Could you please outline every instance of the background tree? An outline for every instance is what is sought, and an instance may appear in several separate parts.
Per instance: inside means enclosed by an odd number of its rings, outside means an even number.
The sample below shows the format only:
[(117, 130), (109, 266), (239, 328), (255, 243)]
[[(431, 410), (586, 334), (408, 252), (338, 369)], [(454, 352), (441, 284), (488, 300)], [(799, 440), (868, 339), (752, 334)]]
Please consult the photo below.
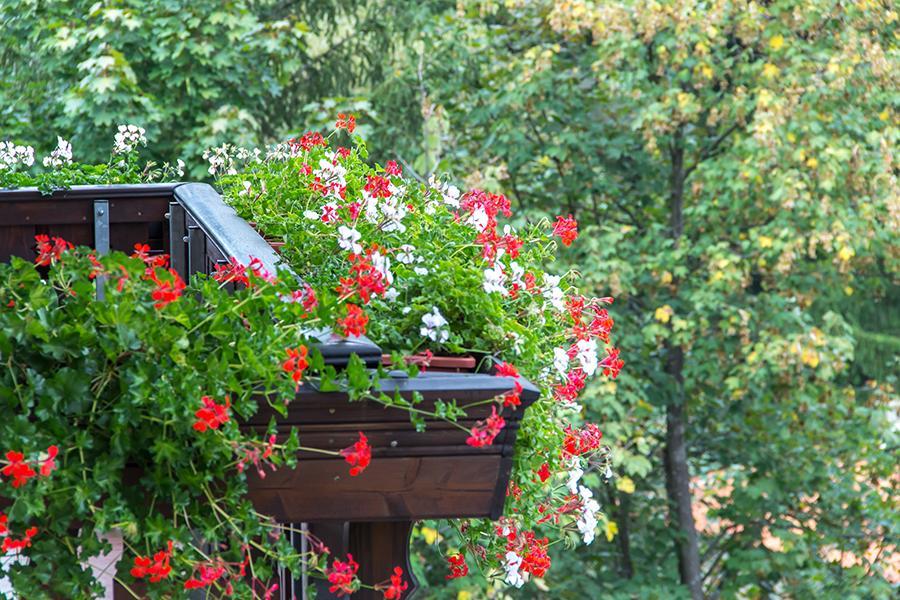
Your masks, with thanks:
[[(640, 332), (631, 342), (630, 378), (622, 379), (614, 401), (599, 393), (591, 409), (613, 418), (606, 431), (647, 442), (620, 452), (622, 473), (642, 476), (637, 508), (622, 490), (611, 490), (610, 499), (619, 509), (618, 574), (630, 579), (647, 568), (656, 586), (673, 572), (693, 597), (742, 592), (807, 594), (867, 589), (875, 595), (887, 593), (876, 559), (897, 522), (889, 513), (897, 507), (889, 492), (896, 430), (884, 419), (886, 408), (897, 405), (890, 374), (882, 384), (859, 375), (896, 370), (896, 323), (880, 337), (859, 326), (861, 315), (891, 315), (897, 280), (897, 222), (896, 167), (890, 150), (896, 139), (896, 45), (882, 24), (896, 22), (896, 14), (878, 3), (849, 6), (834, 2), (682, 3), (578, 2), (470, 3), (426, 30), (424, 58), (408, 66), (406, 83), (414, 78), (423, 92), (422, 115), (444, 121), (430, 129), (448, 132), (436, 146), (455, 162), (470, 156), (495, 167), (466, 174), (470, 182), (499, 185), (538, 214), (563, 210), (576, 214), (594, 240), (588, 251), (572, 260), (596, 279), (599, 293), (616, 295), (624, 330)], [(677, 567), (652, 532), (659, 524), (629, 522), (636, 515), (658, 513), (662, 496), (667, 497)], [(850, 369), (858, 342), (885, 350), (873, 366)], [(434, 141), (424, 136), (419, 157), (434, 151)], [(638, 457), (654, 461), (651, 473)]]
[(4, 2), (0, 4), (0, 132), (6, 137), (43, 145), (38, 151), (53, 149), (55, 132), (72, 141), (80, 161), (100, 161), (117, 124), (140, 122), (157, 143), (156, 151), (160, 160), (184, 159), (195, 166), (194, 176), (201, 174), (200, 155), (204, 149), (228, 141), (251, 146), (282, 139), (316, 118), (317, 101), (324, 101), (328, 119), (339, 109), (366, 109), (365, 102), (353, 94), (364, 85), (382, 80), (392, 52), (404, 39), (405, 23), (420, 9), (415, 2), (357, 2), (341, 0), (282, 2), (274, 0), (239, 0), (226, 3), (210, 0), (148, 2), (144, 0), (53, 2)]

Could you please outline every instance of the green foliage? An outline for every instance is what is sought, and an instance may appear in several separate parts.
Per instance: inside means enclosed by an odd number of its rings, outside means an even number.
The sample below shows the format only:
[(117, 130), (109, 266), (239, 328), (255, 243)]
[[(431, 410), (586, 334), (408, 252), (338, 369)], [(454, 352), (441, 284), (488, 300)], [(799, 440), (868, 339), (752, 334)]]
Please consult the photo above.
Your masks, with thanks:
[[(631, 534), (607, 555), (618, 565), (599, 570), (598, 590), (654, 596), (652, 582), (677, 581), (676, 564), (660, 569), (679, 536), (658, 521), (667, 508), (662, 463), (666, 408), (681, 401), (667, 364), (667, 347), (682, 347), (688, 357), (682, 374), (697, 510), (717, 486), (725, 490), (699, 522), (707, 592), (727, 595), (783, 593), (802, 596), (851, 590), (878, 597), (887, 593), (880, 550), (897, 526), (895, 498), (888, 493), (897, 433), (885, 416), (896, 409), (896, 333), (886, 322), (896, 310), (896, 167), (889, 149), (897, 143), (896, 42), (885, 23), (896, 23), (897, 14), (881, 5), (839, 6), (831, 2), (752, 4), (574, 2), (462, 2), (454, 13), (423, 24), (424, 51), (411, 59), (397, 86), (420, 82), (422, 118), (397, 122), (389, 137), (407, 144), (399, 155), (441, 155), (433, 163), (473, 182), (498, 184), (532, 215), (572, 212), (586, 228), (576, 251), (563, 258), (583, 270), (588, 290), (617, 297), (615, 315), (629, 366), (615, 385), (597, 384), (586, 402), (590, 415), (618, 445), (612, 456), (620, 473), (637, 478), (634, 497), (619, 490), (610, 496), (608, 509)], [(842, 551), (862, 566), (840, 568), (834, 561)], [(574, 573), (580, 573), (584, 562), (562, 556)], [(424, 130), (448, 132), (435, 145)], [(876, 483), (864, 493), (857, 489), (862, 478)], [(884, 378), (869, 383), (860, 374)]]
[(72, 140), (79, 161), (90, 163), (102, 160), (107, 132), (122, 122), (139, 122), (159, 144), (153, 148), (155, 161), (186, 159), (195, 177), (200, 175), (199, 156), (203, 149), (229, 140), (251, 145), (272, 141), (301, 127), (323, 95), (346, 98), (339, 102), (349, 108), (355, 86), (382, 78), (388, 56), (404, 32), (398, 14), (426, 11), (414, 2), (356, 2), (340, 0), (293, 2), (242, 0), (224, 3), (214, 0), (166, 1), (127, 0), (119, 2), (41, 2), (0, 2), (0, 129), (3, 139), (46, 140), (51, 132)]
[[(266, 542), (255, 564), (260, 582), (270, 578), (275, 563), (296, 565), (295, 552), (283, 543), (268, 544), (267, 535), (275, 525), (254, 513), (242, 497), (247, 481), (234, 470), (245, 451), (264, 448), (265, 440), (241, 433), (234, 419), (215, 431), (198, 432), (193, 426), (204, 394), (222, 405), (229, 397), (232, 412), (243, 419), (255, 413), (261, 397), (282, 405), (280, 398), (293, 396), (293, 384), (278, 367), (287, 335), (296, 335), (297, 309), (278, 300), (279, 286), (260, 284), (231, 295), (212, 280), (197, 279), (189, 292), (163, 307), (153, 293), (158, 286), (148, 274), (144, 261), (117, 253), (95, 259), (85, 249), (61, 253), (44, 277), (34, 265), (17, 258), (0, 267), (0, 356), (4, 365), (0, 377), (0, 405), (6, 417), (0, 426), (3, 451), (22, 451), (29, 461), (50, 445), (59, 448), (56, 469), (13, 489), (10, 478), (0, 483), (11, 536), (19, 537), (31, 525), (38, 528), (27, 551), (31, 563), (10, 566), (10, 577), (21, 598), (86, 597), (98, 588), (81, 565), (88, 558), (110, 548), (97, 534), (120, 529), (127, 548), (118, 569), (120, 582), (141, 589), (128, 574), (136, 555), (151, 555), (175, 541), (172, 567), (177, 575), (142, 590), (141, 597), (157, 598), (179, 593), (194, 564), (206, 559), (190, 530), (222, 548), (221, 559), (238, 565), (245, 559), (244, 543)], [(98, 272), (107, 272), (106, 301), (95, 301), (92, 276)], [(266, 462), (292, 464), (294, 454), (281, 444)], [(154, 275), (160, 282), (173, 279), (161, 269)], [(239, 586), (238, 594), (251, 598), (250, 586)]]

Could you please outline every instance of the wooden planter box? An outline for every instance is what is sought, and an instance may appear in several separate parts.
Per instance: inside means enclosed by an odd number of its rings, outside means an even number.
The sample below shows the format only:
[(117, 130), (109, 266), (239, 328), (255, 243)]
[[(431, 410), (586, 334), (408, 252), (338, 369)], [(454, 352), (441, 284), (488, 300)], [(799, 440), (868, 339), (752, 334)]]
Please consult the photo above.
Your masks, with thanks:
[[(323, 540), (337, 556), (351, 551), (360, 564), (360, 578), (369, 583), (386, 580), (395, 565), (400, 565), (412, 580), (407, 547), (413, 521), (428, 518), (479, 517), (498, 518), (503, 511), (518, 426), (525, 408), (537, 399), (539, 391), (523, 379), (522, 407), (504, 416), (508, 424), (490, 447), (476, 449), (465, 444), (469, 433), (444, 421), (428, 421), (425, 432), (416, 432), (406, 411), (368, 402), (351, 403), (343, 393), (321, 392), (306, 384), (283, 418), (262, 402), (260, 412), (241, 426), (252, 432), (264, 431), (271, 417), (275, 415), (281, 435), (298, 426), (304, 446), (338, 450), (351, 445), (363, 431), (373, 447), (371, 464), (360, 476), (350, 477), (343, 458), (302, 452), (297, 469), (282, 468), (261, 478), (252, 472), (248, 475), (251, 501), (259, 511), (307, 530)], [(120, 186), (84, 186), (44, 196), (35, 190), (0, 191), (0, 261), (15, 256), (33, 259), (35, 234), (59, 235), (75, 244), (90, 245), (102, 253), (111, 249), (130, 252), (135, 243), (148, 243), (154, 253), (170, 253), (173, 268), (186, 278), (197, 272), (208, 273), (233, 257), (246, 264), (254, 256), (274, 272), (279, 260), (278, 254), (205, 183)], [(436, 400), (456, 400), (460, 406), (493, 398), (513, 389), (513, 379), (473, 370), (472, 362), (455, 359), (410, 379), (402, 372), (392, 372), (378, 384), (391, 395), (398, 390), (406, 399), (421, 393), (424, 409), (432, 409)], [(324, 335), (319, 346), (328, 363), (340, 367), (355, 353), (372, 369), (382, 362), (382, 350), (367, 339)], [(490, 403), (468, 409), (468, 418), (459, 424), (467, 428), (490, 414)], [(282, 598), (305, 595), (306, 581), (298, 579), (281, 588)], [(375, 598), (381, 595), (362, 589), (354, 598)], [(319, 597), (331, 597), (320, 587)], [(298, 539), (298, 549), (307, 542)]]

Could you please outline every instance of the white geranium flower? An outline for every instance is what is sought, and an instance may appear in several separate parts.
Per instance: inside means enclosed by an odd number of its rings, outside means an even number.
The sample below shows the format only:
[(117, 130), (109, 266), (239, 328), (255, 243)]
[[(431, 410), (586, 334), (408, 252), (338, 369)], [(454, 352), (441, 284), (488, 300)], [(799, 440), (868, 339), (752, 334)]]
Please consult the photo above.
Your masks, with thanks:
[(133, 125), (119, 125), (114, 140), (113, 154), (122, 154), (130, 152), (137, 148), (138, 145), (147, 145), (147, 140), (145, 136), (146, 132), (144, 128)]
[(520, 570), (523, 559), (519, 555), (512, 551), (508, 551), (505, 556), (505, 560), (503, 567), (506, 573), (505, 579), (508, 584), (517, 588), (521, 588), (524, 584), (525, 580)]
[(504, 284), (506, 280), (501, 264), (495, 263), (494, 267), (489, 269), (485, 269), (483, 287), (487, 293), (496, 292), (507, 296), (508, 292)]
[(424, 267), (417, 266), (413, 268), (414, 272), (414, 273), (420, 276), (423, 276), (428, 274), (428, 269)]
[(574, 494), (578, 491), (579, 482), (584, 473), (584, 472), (577, 463), (568, 473), (567, 482), (567, 487), (570, 492)]
[(360, 254), (362, 251), (362, 246), (357, 242), (360, 240), (361, 236), (360, 232), (353, 228), (350, 228), (342, 225), (338, 227), (339, 239), (339, 246), (343, 249), (351, 252), (355, 254)]
[(22, 164), (28, 167), (34, 164), (34, 148), (30, 146), (17, 145), (10, 141), (0, 142), (0, 169), (4, 169), (11, 168), (18, 164)]
[(414, 255), (415, 247), (409, 244), (404, 244), (399, 247), (396, 257), (398, 261), (403, 264), (411, 264), (418, 261), (415, 254)]
[(431, 313), (426, 313), (422, 318), (423, 326), (419, 329), (422, 336), (441, 343), (446, 342), (449, 338), (449, 332), (445, 327), (449, 324), (442, 315), (437, 307), (433, 307)]
[(483, 232), (489, 223), (489, 218), (487, 213), (483, 207), (477, 206), (466, 221), (466, 223), (472, 225), (478, 232)]
[(576, 356), (580, 363), (583, 370), (587, 376), (592, 376), (595, 372), (597, 368), (599, 360), (597, 354), (597, 343), (595, 339), (580, 340), (576, 343), (577, 351)]
[(569, 358), (567, 351), (563, 348), (554, 348), (554, 357), (553, 366), (559, 374), (565, 376), (568, 370)]
[(565, 311), (565, 294), (558, 285), (561, 279), (559, 276), (545, 275), (544, 279), (546, 287), (542, 293), (544, 297), (556, 310), (561, 312)]
[(370, 260), (374, 268), (381, 274), (388, 285), (393, 284), (394, 278), (390, 270), (391, 262), (389, 257), (384, 255), (377, 251), (370, 255)]
[(58, 143), (57, 148), (52, 151), (49, 155), (43, 158), (43, 165), (46, 167), (58, 167), (72, 162), (72, 146), (68, 141), (59, 136), (57, 137)]
[(313, 220), (318, 220), (320, 219), (320, 215), (316, 212), (311, 210), (306, 210), (303, 212), (303, 216), (308, 219)]
[(599, 503), (593, 498), (593, 494), (591, 490), (584, 486), (579, 486), (578, 491), (583, 504), (582, 511), (576, 522), (579, 531), (582, 535), (584, 543), (588, 545), (593, 542), (595, 535), (595, 530), (598, 524), (597, 515), (600, 509)]
[(390, 287), (383, 295), (384, 299), (390, 302), (394, 301), (398, 296), (399, 298), (399, 293), (395, 287)]

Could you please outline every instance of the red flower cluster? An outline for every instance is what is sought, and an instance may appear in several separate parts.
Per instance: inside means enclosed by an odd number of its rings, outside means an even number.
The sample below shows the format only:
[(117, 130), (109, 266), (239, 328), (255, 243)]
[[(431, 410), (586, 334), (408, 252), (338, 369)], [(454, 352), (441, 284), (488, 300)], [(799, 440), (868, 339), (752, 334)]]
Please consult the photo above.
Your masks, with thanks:
[(337, 117), (337, 121), (335, 124), (335, 129), (346, 129), (351, 135), (354, 131), (356, 126), (356, 118), (353, 114), (338, 113)]
[[(6, 553), (12, 551), (18, 551), (31, 546), (32, 539), (38, 532), (37, 526), (26, 529), (24, 537), (19, 539), (15, 539), (10, 536), (5, 537), (0, 548), (0, 552)], [(6, 527), (7, 519), (7, 515), (0, 515), (0, 533), (8, 533), (8, 528)]]
[(359, 440), (350, 446), (341, 450), (340, 455), (344, 457), (346, 462), (351, 465), (350, 476), (356, 476), (363, 472), (371, 462), (371, 448), (368, 443), (367, 437), (361, 432), (359, 432)]
[(567, 217), (557, 216), (556, 221), (553, 225), (552, 235), (560, 237), (563, 245), (568, 247), (573, 243), (578, 236), (578, 227), (576, 221), (571, 214)]
[(496, 411), (496, 407), (492, 405), (492, 414), (483, 421), (478, 421), (472, 428), (471, 434), (466, 441), (467, 444), (474, 447), (482, 447), (491, 445), (505, 425), (505, 421), (502, 416), (498, 415)]
[(376, 589), (382, 591), (384, 600), (400, 600), (404, 591), (408, 588), (408, 583), (403, 580), (403, 569), (399, 566), (394, 568), (394, 572), (390, 577), (390, 583), (382, 586), (376, 586)]
[(191, 578), (186, 581), (184, 585), (184, 590), (198, 589), (209, 586), (217, 581), (227, 570), (221, 566), (218, 567), (199, 565), (199, 578)]
[(459, 553), (454, 555), (448, 555), (447, 559), (450, 572), (446, 577), (447, 580), (464, 577), (468, 574), (469, 569), (463, 554)]
[(368, 304), (372, 296), (383, 294), (387, 291), (388, 283), (383, 274), (371, 263), (370, 255), (378, 248), (371, 248), (365, 255), (359, 254), (350, 254), (349, 259), (351, 263), (350, 276), (341, 278), (338, 290), (342, 297), (349, 298), (357, 293), (364, 304)]
[(156, 309), (161, 309), (178, 299), (186, 286), (184, 282), (176, 271), (169, 269), (168, 272), (172, 278), (166, 279), (161, 279), (155, 270), (150, 270), (149, 279), (155, 283), (157, 287), (152, 293), (152, 299), (156, 301), (154, 305)]
[(305, 132), (299, 140), (292, 138), (287, 142), (292, 155), (298, 154), (300, 149), (307, 151), (316, 146), (327, 146), (328, 142), (324, 138), (320, 132)]
[(585, 387), (586, 381), (586, 374), (580, 369), (575, 369), (566, 374), (566, 382), (555, 386), (554, 393), (556, 399), (562, 402), (573, 402), (577, 397), (581, 390)]
[(314, 290), (309, 284), (303, 284), (304, 288), (291, 291), (291, 296), (282, 296), (281, 299), (284, 302), (301, 304), (306, 314), (300, 318), (306, 318), (318, 305), (318, 300)]
[(385, 166), (385, 171), (388, 175), (393, 176), (402, 176), (402, 170), (398, 164), (398, 163), (392, 160), (388, 160)]
[(44, 233), (34, 236), (37, 243), (37, 251), (38, 255), (35, 259), (36, 266), (49, 266), (54, 262), (60, 260), (63, 252), (75, 248), (72, 244), (60, 237), (50, 237)]
[(365, 334), (367, 325), (369, 318), (361, 308), (352, 304), (347, 304), (347, 316), (343, 318), (337, 318), (336, 323), (342, 328), (344, 336), (360, 336)]
[(368, 192), (373, 196), (377, 198), (389, 198), (392, 194), (390, 189), (391, 181), (386, 177), (375, 175), (368, 175), (364, 190)]
[(335, 594), (339, 597), (352, 594), (358, 590), (360, 586), (359, 582), (356, 576), (359, 566), (354, 560), (351, 554), (347, 554), (347, 561), (334, 560), (331, 566), (327, 568), (325, 573), (330, 585), (329, 592)]
[(217, 404), (210, 396), (203, 396), (201, 399), (203, 406), (194, 413), (198, 420), (192, 425), (194, 429), (199, 432), (204, 432), (208, 429), (217, 429), (230, 420), (228, 410), (230, 407), (230, 398), (226, 396), (224, 404)]
[(522, 385), (518, 380), (520, 375), (516, 368), (507, 362), (503, 362), (495, 368), (495, 376), (512, 377), (516, 379), (513, 390), (503, 396), (503, 406), (515, 408), (521, 404), (520, 396), (523, 389)]
[(619, 359), (619, 349), (615, 348), (607, 348), (607, 352), (608, 356), (601, 360), (599, 364), (603, 369), (603, 374), (612, 378), (612, 379), (616, 379), (624, 364), (623, 360)]
[(232, 256), (227, 264), (217, 264), (212, 275), (213, 279), (222, 284), (233, 282), (239, 283), (245, 286), (249, 286), (249, 279), (247, 273), (247, 268)]
[(535, 539), (533, 532), (525, 532), (523, 536), (527, 548), (523, 556), (523, 560), (520, 568), (521, 571), (530, 573), (536, 577), (543, 577), (551, 565), (551, 560), (547, 552), (548, 546), (548, 540), (546, 537), (541, 539)]
[(47, 448), (46, 458), (39, 458), (33, 461), (25, 460), (25, 456), (23, 453), (11, 450), (6, 452), (5, 457), (6, 457), (5, 464), (0, 472), (5, 477), (12, 478), (12, 487), (18, 488), (26, 484), (28, 480), (39, 474), (33, 469), (32, 462), (36, 467), (39, 463), (39, 473), (42, 477), (48, 477), (56, 467), (55, 459), (58, 454), (58, 447), (54, 445)]
[(548, 463), (543, 463), (540, 468), (536, 472), (542, 482), (545, 482), (551, 476), (551, 472), (550, 472)]
[(168, 577), (171, 571), (170, 560), (173, 549), (173, 543), (169, 540), (167, 550), (162, 550), (155, 553), (152, 558), (148, 556), (144, 557), (138, 556), (134, 558), (134, 565), (130, 572), (132, 576), (138, 579), (142, 579), (147, 576), (152, 584)]
[(159, 267), (160, 268), (168, 268), (169, 262), (169, 254), (164, 254), (150, 255), (151, 247), (146, 244), (136, 243), (134, 246), (134, 251), (131, 257), (141, 259), (145, 264), (148, 270), (148, 275), (152, 269)]
[(308, 348), (303, 345), (296, 348), (288, 348), (285, 350), (288, 357), (282, 364), (282, 368), (285, 372), (290, 374), (292, 379), (295, 383), (295, 390), (299, 389), (304, 371), (308, 368), (309, 364), (307, 360), (308, 354)]
[(579, 430), (573, 430), (571, 426), (567, 426), (565, 430), (565, 438), (563, 444), (563, 451), (565, 455), (574, 456), (580, 456), (599, 449), (603, 435), (596, 424), (588, 423)]

